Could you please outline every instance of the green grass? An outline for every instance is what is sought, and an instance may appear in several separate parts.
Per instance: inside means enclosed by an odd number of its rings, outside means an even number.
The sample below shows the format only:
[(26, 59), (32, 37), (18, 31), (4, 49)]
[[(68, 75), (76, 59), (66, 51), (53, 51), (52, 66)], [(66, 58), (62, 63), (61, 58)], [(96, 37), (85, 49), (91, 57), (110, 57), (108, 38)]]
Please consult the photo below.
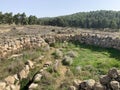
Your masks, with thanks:
[(23, 54), (23, 55), (19, 57), (15, 58), (6, 59), (2, 61), (0, 61), (0, 65), (1, 69), (0, 68), (0, 73), (4, 73), (0, 75), (0, 80), (1, 80), (8, 76), (8, 75), (12, 75), (16, 74), (16, 73), (21, 71), (25, 65), (25, 62), (28, 60), (33, 60), (38, 57), (42, 55), (40, 54), (44, 53), (40, 51), (42, 50), (39, 48), (35, 49), (32, 49), (24, 51), (19, 52)]
[[(103, 48), (95, 46), (88, 45), (82, 44), (75, 43), (77, 44), (68, 43), (68, 45), (67, 43), (63, 49), (64, 54), (71, 50), (77, 52), (78, 54), (78, 56), (74, 58), (73, 63), (70, 67), (74, 74), (74, 75), (79, 76), (77, 77), (83, 79), (92, 78), (97, 79), (99, 75), (106, 74), (109, 69), (113, 67), (120, 68), (120, 51), (118, 50), (113, 49), (109, 48)], [(75, 68), (77, 67), (78, 66), (82, 67), (82, 71), (79, 73), (77, 72)], [(56, 46), (57, 47), (61, 48), (63, 47), (63, 43), (57, 43)]]

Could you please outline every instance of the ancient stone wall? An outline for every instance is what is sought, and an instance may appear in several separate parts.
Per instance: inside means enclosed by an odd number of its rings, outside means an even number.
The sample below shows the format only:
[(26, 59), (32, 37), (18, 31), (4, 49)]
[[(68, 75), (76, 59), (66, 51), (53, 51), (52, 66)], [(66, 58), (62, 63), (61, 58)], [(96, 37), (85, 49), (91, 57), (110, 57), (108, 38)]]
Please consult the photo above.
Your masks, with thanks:
[(29, 48), (27, 49), (31, 48), (44, 47), (48, 45), (40, 36), (25, 36), (23, 37), (11, 39), (7, 38), (8, 39), (4, 39), (4, 42), (0, 43), (0, 58), (6, 57), (7, 55), (12, 54), (21, 50), (25, 49)]
[(75, 34), (77, 35), (71, 34), (61, 34), (49, 36), (42, 37), (50, 44), (56, 42), (62, 42), (67, 41), (74, 42), (83, 43), (91, 45), (100, 46), (100, 47), (113, 48), (120, 50), (120, 38), (118, 37), (117, 37), (110, 35), (97, 34), (89, 33), (82, 33), (78, 34)]

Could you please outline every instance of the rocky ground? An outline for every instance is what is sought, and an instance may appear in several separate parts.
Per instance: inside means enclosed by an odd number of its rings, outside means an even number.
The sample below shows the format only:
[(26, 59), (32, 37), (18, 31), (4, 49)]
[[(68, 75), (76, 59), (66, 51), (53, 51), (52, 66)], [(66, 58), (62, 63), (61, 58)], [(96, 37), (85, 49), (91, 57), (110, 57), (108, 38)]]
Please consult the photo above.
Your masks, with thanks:
[[(68, 42), (63, 40), (68, 40), (70, 41), (68, 37), (72, 38), (71, 37), (72, 35), (76, 35), (80, 33), (89, 34), (98, 34), (101, 36), (105, 35), (107, 38), (105, 37), (108, 41), (111, 40), (111, 36), (115, 38), (119, 39), (119, 35), (120, 36), (118, 32), (111, 33), (109, 32), (105, 32), (85, 30), (76, 28), (57, 27), (47, 26), (38, 26), (32, 25), (34, 26), (0, 26), (0, 68), (1, 66), (0, 73), (0, 90), (120, 90), (120, 85), (119, 87), (120, 80), (120, 76), (119, 65), (117, 64), (112, 65), (118, 68), (114, 68), (110, 67), (108, 72), (106, 72), (106, 75), (101, 75), (101, 73), (95, 81), (94, 75), (96, 76), (95, 74), (90, 76), (92, 76), (93, 77), (88, 79), (88, 77), (84, 80), (83, 78), (81, 79), (80, 75), (83, 74), (82, 77), (83, 76), (90, 73), (81, 71), (81, 67), (79, 66), (75, 69), (79, 72), (83, 72), (78, 75), (76, 76), (75, 77), (74, 72), (73, 73), (71, 67), (73, 67), (74, 59), (79, 56), (78, 52), (74, 51), (75, 48), (75, 50), (79, 49), (76, 46), (73, 50), (72, 47), (67, 47), (69, 46)], [(59, 42), (59, 44), (62, 44), (62, 47), (57, 46), (56, 43), (57, 40), (63, 42)], [(113, 56), (119, 60), (120, 58), (117, 56)], [(114, 41), (118, 44), (118, 48), (119, 46), (119, 42)], [(55, 36), (56, 40), (52, 37), (50, 36)], [(63, 35), (69, 35), (64, 37)], [(91, 36), (94, 37), (96, 36)], [(113, 57), (112, 58), (114, 61)]]

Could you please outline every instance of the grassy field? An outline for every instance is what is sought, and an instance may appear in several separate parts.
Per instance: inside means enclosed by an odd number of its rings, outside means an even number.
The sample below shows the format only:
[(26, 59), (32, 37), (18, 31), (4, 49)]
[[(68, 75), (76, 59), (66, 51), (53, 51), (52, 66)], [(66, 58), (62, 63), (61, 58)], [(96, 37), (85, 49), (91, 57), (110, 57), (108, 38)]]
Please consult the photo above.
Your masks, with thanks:
[[(77, 78), (81, 79), (85, 79), (92, 78), (97, 80), (99, 75), (101, 75), (106, 74), (109, 69), (113, 67), (120, 68), (120, 51), (114, 49), (108, 48), (103, 48), (95, 46), (80, 44), (75, 44), (69, 43), (63, 48), (61, 47), (65, 46), (61, 43), (57, 43), (56, 46), (57, 47), (62, 48), (65, 55), (68, 51), (73, 51), (77, 53), (77, 58), (76, 56), (73, 60), (73, 64), (70, 66), (69, 66), (71, 70), (76, 77)], [(77, 71), (76, 68), (76, 67), (80, 67), (81, 69), (81, 71)]]

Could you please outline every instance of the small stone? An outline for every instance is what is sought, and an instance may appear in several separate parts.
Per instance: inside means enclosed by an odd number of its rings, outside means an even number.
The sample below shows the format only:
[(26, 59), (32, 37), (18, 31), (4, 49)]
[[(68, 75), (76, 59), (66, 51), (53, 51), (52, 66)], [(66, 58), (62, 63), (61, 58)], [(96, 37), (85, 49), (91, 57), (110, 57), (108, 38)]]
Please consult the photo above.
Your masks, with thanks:
[(104, 86), (103, 85), (99, 83), (95, 83), (94, 88), (94, 90), (106, 90)]
[(119, 90), (119, 88), (120, 86), (118, 81), (111, 81), (110, 84), (113, 90)]
[(5, 78), (5, 82), (8, 84), (14, 84), (15, 80), (14, 76), (7, 76), (9, 77)]
[(118, 73), (116, 68), (113, 68), (108, 71), (108, 75), (109, 77), (114, 79), (118, 77)]
[(68, 90), (77, 90), (76, 87), (72, 86), (70, 86)]
[(4, 82), (0, 82), (0, 90), (4, 90), (5, 86), (6, 88), (6, 83)]
[(27, 74), (25, 70), (22, 70), (19, 74), (19, 78), (22, 79), (27, 77), (28, 73)]
[(29, 87), (30, 90), (36, 89), (38, 86), (38, 84), (32, 83)]
[(90, 79), (86, 81), (87, 88), (92, 89), (95, 83), (95, 80), (91, 79)]
[(39, 82), (41, 79), (42, 75), (41, 74), (37, 74), (34, 79), (34, 82)]
[(77, 79), (76, 78), (73, 82), (73, 85), (77, 88), (79, 88), (79, 86), (82, 81), (81, 81)]
[(111, 80), (111, 78), (106, 75), (101, 75), (100, 78), (100, 83), (103, 85), (107, 85)]
[(35, 64), (31, 61), (29, 60), (25, 63), (30, 66), (28, 67), (32, 69), (34, 65)]

